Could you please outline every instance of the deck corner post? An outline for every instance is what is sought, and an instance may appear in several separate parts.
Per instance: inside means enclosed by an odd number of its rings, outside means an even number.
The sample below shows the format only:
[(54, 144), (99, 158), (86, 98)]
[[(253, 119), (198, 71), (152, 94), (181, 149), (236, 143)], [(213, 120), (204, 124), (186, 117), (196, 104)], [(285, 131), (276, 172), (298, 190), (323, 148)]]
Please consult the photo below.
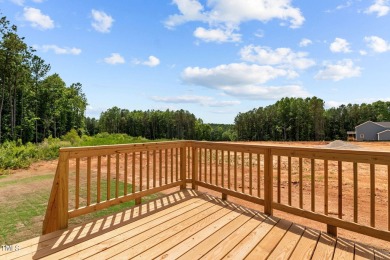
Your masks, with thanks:
[(192, 164), (192, 189), (194, 190), (198, 190), (198, 185), (197, 187), (196, 183), (198, 180), (198, 149), (194, 147), (192, 147), (192, 153), (193, 157)]
[(51, 192), (44, 219), (42, 233), (45, 234), (53, 232), (62, 229), (66, 229), (68, 226), (68, 212), (69, 190), (68, 184), (69, 180), (69, 152), (62, 152), (60, 149), (59, 161), (57, 167), (56, 173), (54, 178)]
[(222, 200), (227, 200), (228, 199), (228, 195), (226, 193), (222, 193)]
[(180, 188), (181, 190), (186, 189), (186, 171), (187, 167), (186, 162), (187, 157), (186, 153), (187, 145), (186, 145), (180, 148), (180, 179), (182, 183), (180, 186)]
[(265, 153), (264, 156), (264, 204), (264, 212), (268, 215), (273, 215), (273, 157), (271, 152), (271, 148), (267, 148)]

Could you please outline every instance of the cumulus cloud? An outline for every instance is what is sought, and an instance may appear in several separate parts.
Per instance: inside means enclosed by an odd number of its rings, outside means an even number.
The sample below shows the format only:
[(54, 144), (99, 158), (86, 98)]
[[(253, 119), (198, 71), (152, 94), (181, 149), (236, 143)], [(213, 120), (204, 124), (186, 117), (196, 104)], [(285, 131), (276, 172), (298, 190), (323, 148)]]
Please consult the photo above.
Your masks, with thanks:
[(44, 52), (52, 51), (56, 54), (63, 54), (78, 55), (82, 52), (81, 49), (73, 47), (74, 48), (64, 47), (60, 47), (56, 45), (44, 45), (40, 46), (34, 46), (34, 48), (40, 50)]
[(279, 86), (264, 86), (263, 84), (271, 80), (281, 77), (290, 78), (294, 78), (298, 76), (296, 72), (287, 69), (275, 68), (271, 66), (262, 66), (255, 64), (249, 65), (245, 63), (233, 63), (210, 68), (188, 67), (182, 73), (182, 81), (187, 84), (201, 86), (222, 91), (224, 94), (236, 97), (240, 97), (250, 99), (276, 99), (286, 96), (301, 97), (308, 96), (308, 94), (302, 87), (297, 85)]
[(142, 64), (150, 67), (154, 67), (159, 65), (160, 64), (160, 60), (157, 57), (153, 56), (149, 56), (147, 61), (142, 62)]
[(341, 52), (343, 53), (347, 53), (351, 52), (350, 47), (350, 45), (347, 40), (340, 38), (335, 38), (334, 43), (333, 41), (330, 45), (330, 50), (333, 52), (337, 53)]
[(364, 38), (366, 42), (368, 47), (374, 51), (374, 52), (381, 53), (385, 52), (390, 51), (390, 43), (389, 43), (383, 39), (377, 36), (370, 36)]
[(282, 68), (301, 69), (303, 70), (315, 65), (315, 61), (306, 57), (309, 55), (305, 52), (295, 52), (288, 48), (282, 48), (272, 49), (268, 47), (251, 45), (243, 47), (240, 51), (241, 59), (247, 61), (265, 65), (276, 65)]
[(307, 46), (312, 44), (312, 41), (310, 39), (304, 38), (300, 41), (299, 46), (302, 47), (307, 47)]
[(314, 79), (321, 80), (328, 80), (339, 81), (347, 78), (358, 77), (361, 75), (361, 70), (363, 70), (359, 67), (354, 65), (353, 61), (349, 59), (346, 59), (339, 61), (335, 64), (329, 63), (325, 63), (324, 65), (324, 69), (319, 71), (316, 75)]
[(241, 35), (233, 32), (232, 30), (224, 30), (219, 28), (217, 29), (206, 29), (202, 27), (198, 27), (194, 32), (194, 36), (206, 42), (216, 42), (220, 43), (225, 42), (237, 42), (241, 41)]
[(93, 9), (91, 12), (92, 18), (93, 20), (91, 24), (94, 29), (99, 32), (105, 33), (109, 33), (114, 21), (114, 19), (109, 15), (102, 11), (98, 11)]
[(40, 9), (38, 9), (30, 7), (25, 7), (23, 11), (23, 17), (26, 21), (30, 22), (31, 26), (38, 29), (45, 30), (54, 28), (54, 22), (50, 17), (50, 16), (43, 14)]
[(262, 66), (254, 64), (250, 65), (243, 63), (230, 63), (232, 64), (222, 65), (212, 68), (186, 67), (182, 74), (182, 78), (185, 83), (193, 85), (198, 85), (213, 88), (217, 88), (225, 86), (234, 85), (239, 86), (255, 84), (262, 84), (270, 80), (280, 77), (294, 78), (298, 76), (295, 71), (275, 68), (271, 66)]
[(373, 14), (376, 13), (377, 17), (379, 17), (386, 16), (390, 11), (390, 5), (388, 0), (376, 0), (372, 5), (365, 10), (365, 13), (369, 14)]
[(111, 56), (104, 58), (104, 62), (112, 65), (119, 64), (123, 64), (125, 63), (125, 59), (118, 53), (112, 53)]
[(210, 41), (224, 42), (220, 39), (230, 39), (228, 41), (237, 41), (240, 35), (233, 32), (238, 30), (241, 23), (252, 20), (256, 21), (267, 22), (271, 20), (276, 19), (289, 22), (291, 28), (297, 28), (301, 26), (305, 19), (301, 13), (300, 9), (292, 6), (290, 0), (280, 0), (276, 1), (262, 0), (246, 0), (244, 5), (241, 0), (219, 1), (212, 0), (207, 2), (207, 5), (202, 5), (199, 0), (173, 0), (173, 3), (178, 7), (179, 13), (175, 14), (169, 16), (164, 23), (167, 28), (173, 28), (187, 22), (200, 22), (207, 23), (211, 29), (198, 29), (194, 36), (200, 35), (204, 37), (198, 37)]
[(218, 101), (214, 100), (214, 98), (206, 96), (186, 95), (182, 95), (184, 96), (172, 96), (168, 97), (154, 96), (153, 95), (152, 100), (159, 102), (170, 103), (178, 104), (181, 103), (189, 103), (200, 104), (204, 106), (217, 107), (225, 107), (229, 106), (238, 105), (242, 102), (238, 101)]

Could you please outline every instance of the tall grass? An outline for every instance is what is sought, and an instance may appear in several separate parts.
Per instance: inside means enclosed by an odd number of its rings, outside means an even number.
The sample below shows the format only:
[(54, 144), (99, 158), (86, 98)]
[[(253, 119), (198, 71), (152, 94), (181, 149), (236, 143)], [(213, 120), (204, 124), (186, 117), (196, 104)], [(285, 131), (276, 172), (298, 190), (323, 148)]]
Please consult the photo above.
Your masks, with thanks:
[(95, 136), (85, 136), (79, 137), (76, 131), (72, 130), (60, 139), (58, 138), (51, 138), (45, 139), (42, 143), (36, 144), (29, 143), (23, 144), (19, 141), (7, 141), (0, 145), (0, 175), (7, 173), (7, 170), (12, 169), (27, 168), (34, 162), (42, 160), (50, 160), (58, 158), (60, 147), (79, 146), (89, 146), (106, 145), (119, 144), (138, 143), (151, 142), (147, 139), (142, 137), (134, 137), (123, 134), (116, 134), (100, 133)]

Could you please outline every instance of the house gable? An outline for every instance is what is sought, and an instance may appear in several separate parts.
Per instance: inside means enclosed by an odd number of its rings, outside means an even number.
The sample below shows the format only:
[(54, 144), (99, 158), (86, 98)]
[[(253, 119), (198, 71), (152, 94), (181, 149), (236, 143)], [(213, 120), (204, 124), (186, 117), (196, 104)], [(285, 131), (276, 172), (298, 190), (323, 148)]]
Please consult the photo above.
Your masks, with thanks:
[(361, 124), (355, 127), (356, 135), (356, 140), (359, 141), (374, 141), (378, 140), (378, 133), (388, 129), (375, 122), (369, 121), (366, 122)]

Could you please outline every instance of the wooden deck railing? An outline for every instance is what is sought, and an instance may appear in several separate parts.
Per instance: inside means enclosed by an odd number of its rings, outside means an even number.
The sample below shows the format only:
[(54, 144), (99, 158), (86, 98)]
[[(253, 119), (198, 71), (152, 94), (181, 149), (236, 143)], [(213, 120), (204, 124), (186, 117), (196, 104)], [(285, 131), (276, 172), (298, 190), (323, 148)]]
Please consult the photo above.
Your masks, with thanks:
[[(221, 193), (225, 200), (228, 195), (263, 205), (265, 213), (272, 215), (275, 209), (327, 224), (328, 232), (336, 235), (338, 227), (385, 240), (390, 242), (390, 152), (384, 152), (269, 146), (229, 143), (181, 141), (156, 143), (78, 148), (62, 148), (52, 191), (44, 223), (43, 232), (47, 233), (67, 227), (68, 219), (130, 200), (140, 203), (140, 198), (175, 186), (186, 187), (186, 183), (190, 183), (193, 189), (204, 187)], [(376, 216), (380, 210), (382, 218)], [(102, 193), (103, 182), (106, 191)]]

